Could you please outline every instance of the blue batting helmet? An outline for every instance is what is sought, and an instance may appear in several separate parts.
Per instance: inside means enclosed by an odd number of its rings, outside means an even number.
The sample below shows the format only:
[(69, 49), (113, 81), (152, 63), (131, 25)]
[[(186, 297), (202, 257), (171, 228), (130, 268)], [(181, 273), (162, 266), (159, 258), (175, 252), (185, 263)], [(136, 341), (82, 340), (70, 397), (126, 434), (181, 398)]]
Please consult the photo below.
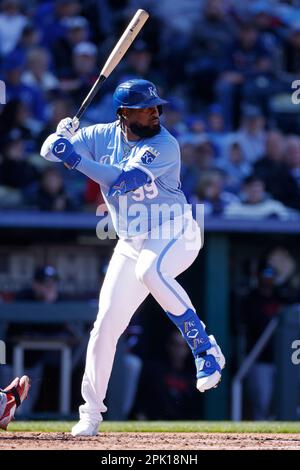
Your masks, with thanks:
[(159, 97), (157, 90), (155, 86), (152, 82), (146, 80), (140, 79), (132, 79), (120, 84), (116, 89), (113, 96), (113, 102), (114, 112), (117, 114), (120, 108), (132, 108), (136, 109), (147, 108), (156, 106), (160, 106), (168, 102)]

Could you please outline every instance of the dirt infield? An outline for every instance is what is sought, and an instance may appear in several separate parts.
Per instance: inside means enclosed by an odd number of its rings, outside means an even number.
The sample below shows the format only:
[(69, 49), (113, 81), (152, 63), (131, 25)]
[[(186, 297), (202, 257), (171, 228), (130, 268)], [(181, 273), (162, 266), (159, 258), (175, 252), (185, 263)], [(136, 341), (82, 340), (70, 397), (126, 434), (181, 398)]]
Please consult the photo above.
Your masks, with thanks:
[(16, 432), (4, 432), (0, 434), (0, 450), (47, 450), (51, 449), (72, 450), (172, 450), (244, 450), (252, 449), (263, 450), (300, 450), (300, 434), (274, 434), (242, 433), (139, 433), (132, 432), (128, 433), (118, 432), (100, 433), (94, 437), (80, 437), (74, 438), (68, 433), (50, 433), (28, 432), (24, 433)]

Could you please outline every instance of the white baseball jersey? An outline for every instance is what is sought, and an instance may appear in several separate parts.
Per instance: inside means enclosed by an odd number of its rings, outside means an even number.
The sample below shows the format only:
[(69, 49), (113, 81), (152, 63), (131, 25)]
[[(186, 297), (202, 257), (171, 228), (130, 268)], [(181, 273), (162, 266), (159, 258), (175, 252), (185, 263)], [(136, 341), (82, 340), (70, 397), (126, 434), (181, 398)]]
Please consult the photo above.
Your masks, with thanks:
[[(186, 199), (180, 187), (180, 150), (177, 141), (165, 128), (161, 126), (161, 132), (155, 136), (127, 144), (124, 140), (119, 123), (99, 124), (81, 129), (72, 139), (75, 151), (82, 156), (99, 162), (116, 166), (123, 170), (137, 168), (143, 171), (151, 178), (151, 182), (122, 196), (108, 196), (102, 187), (102, 193), (112, 218), (114, 227), (118, 235), (122, 238), (128, 238), (148, 232), (168, 219), (181, 215), (186, 211), (188, 207)], [(166, 210), (159, 210), (167, 207), (172, 208), (172, 214)], [(133, 223), (139, 213), (139, 224)]]

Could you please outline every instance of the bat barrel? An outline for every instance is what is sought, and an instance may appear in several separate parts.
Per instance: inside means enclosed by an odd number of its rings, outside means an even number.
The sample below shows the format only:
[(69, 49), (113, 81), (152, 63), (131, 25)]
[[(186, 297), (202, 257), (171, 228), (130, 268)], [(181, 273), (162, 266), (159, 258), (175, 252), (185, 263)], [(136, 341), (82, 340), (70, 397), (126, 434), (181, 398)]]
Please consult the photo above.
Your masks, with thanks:
[(149, 17), (149, 13), (144, 10), (139, 9), (134, 16), (123, 33), (121, 37), (114, 48), (106, 62), (101, 72), (104, 76), (108, 77), (112, 71), (118, 64), (127, 51)]
[(127, 51), (137, 35), (149, 17), (149, 13), (144, 10), (139, 9), (134, 16), (130, 22), (119, 40), (108, 58), (100, 73), (100, 74), (92, 88), (75, 115), (79, 120), (97, 93), (101, 85), (115, 68), (118, 64)]

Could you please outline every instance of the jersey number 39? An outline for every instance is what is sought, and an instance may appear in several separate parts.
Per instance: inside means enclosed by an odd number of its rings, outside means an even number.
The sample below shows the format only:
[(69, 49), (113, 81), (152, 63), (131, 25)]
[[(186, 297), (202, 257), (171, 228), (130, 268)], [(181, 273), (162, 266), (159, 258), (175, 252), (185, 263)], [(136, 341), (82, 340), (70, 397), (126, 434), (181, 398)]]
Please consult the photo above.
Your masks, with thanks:
[(154, 199), (158, 194), (158, 190), (156, 185), (154, 181), (150, 183), (148, 183), (132, 192), (132, 199), (136, 201), (142, 201), (146, 198), (150, 199)]

